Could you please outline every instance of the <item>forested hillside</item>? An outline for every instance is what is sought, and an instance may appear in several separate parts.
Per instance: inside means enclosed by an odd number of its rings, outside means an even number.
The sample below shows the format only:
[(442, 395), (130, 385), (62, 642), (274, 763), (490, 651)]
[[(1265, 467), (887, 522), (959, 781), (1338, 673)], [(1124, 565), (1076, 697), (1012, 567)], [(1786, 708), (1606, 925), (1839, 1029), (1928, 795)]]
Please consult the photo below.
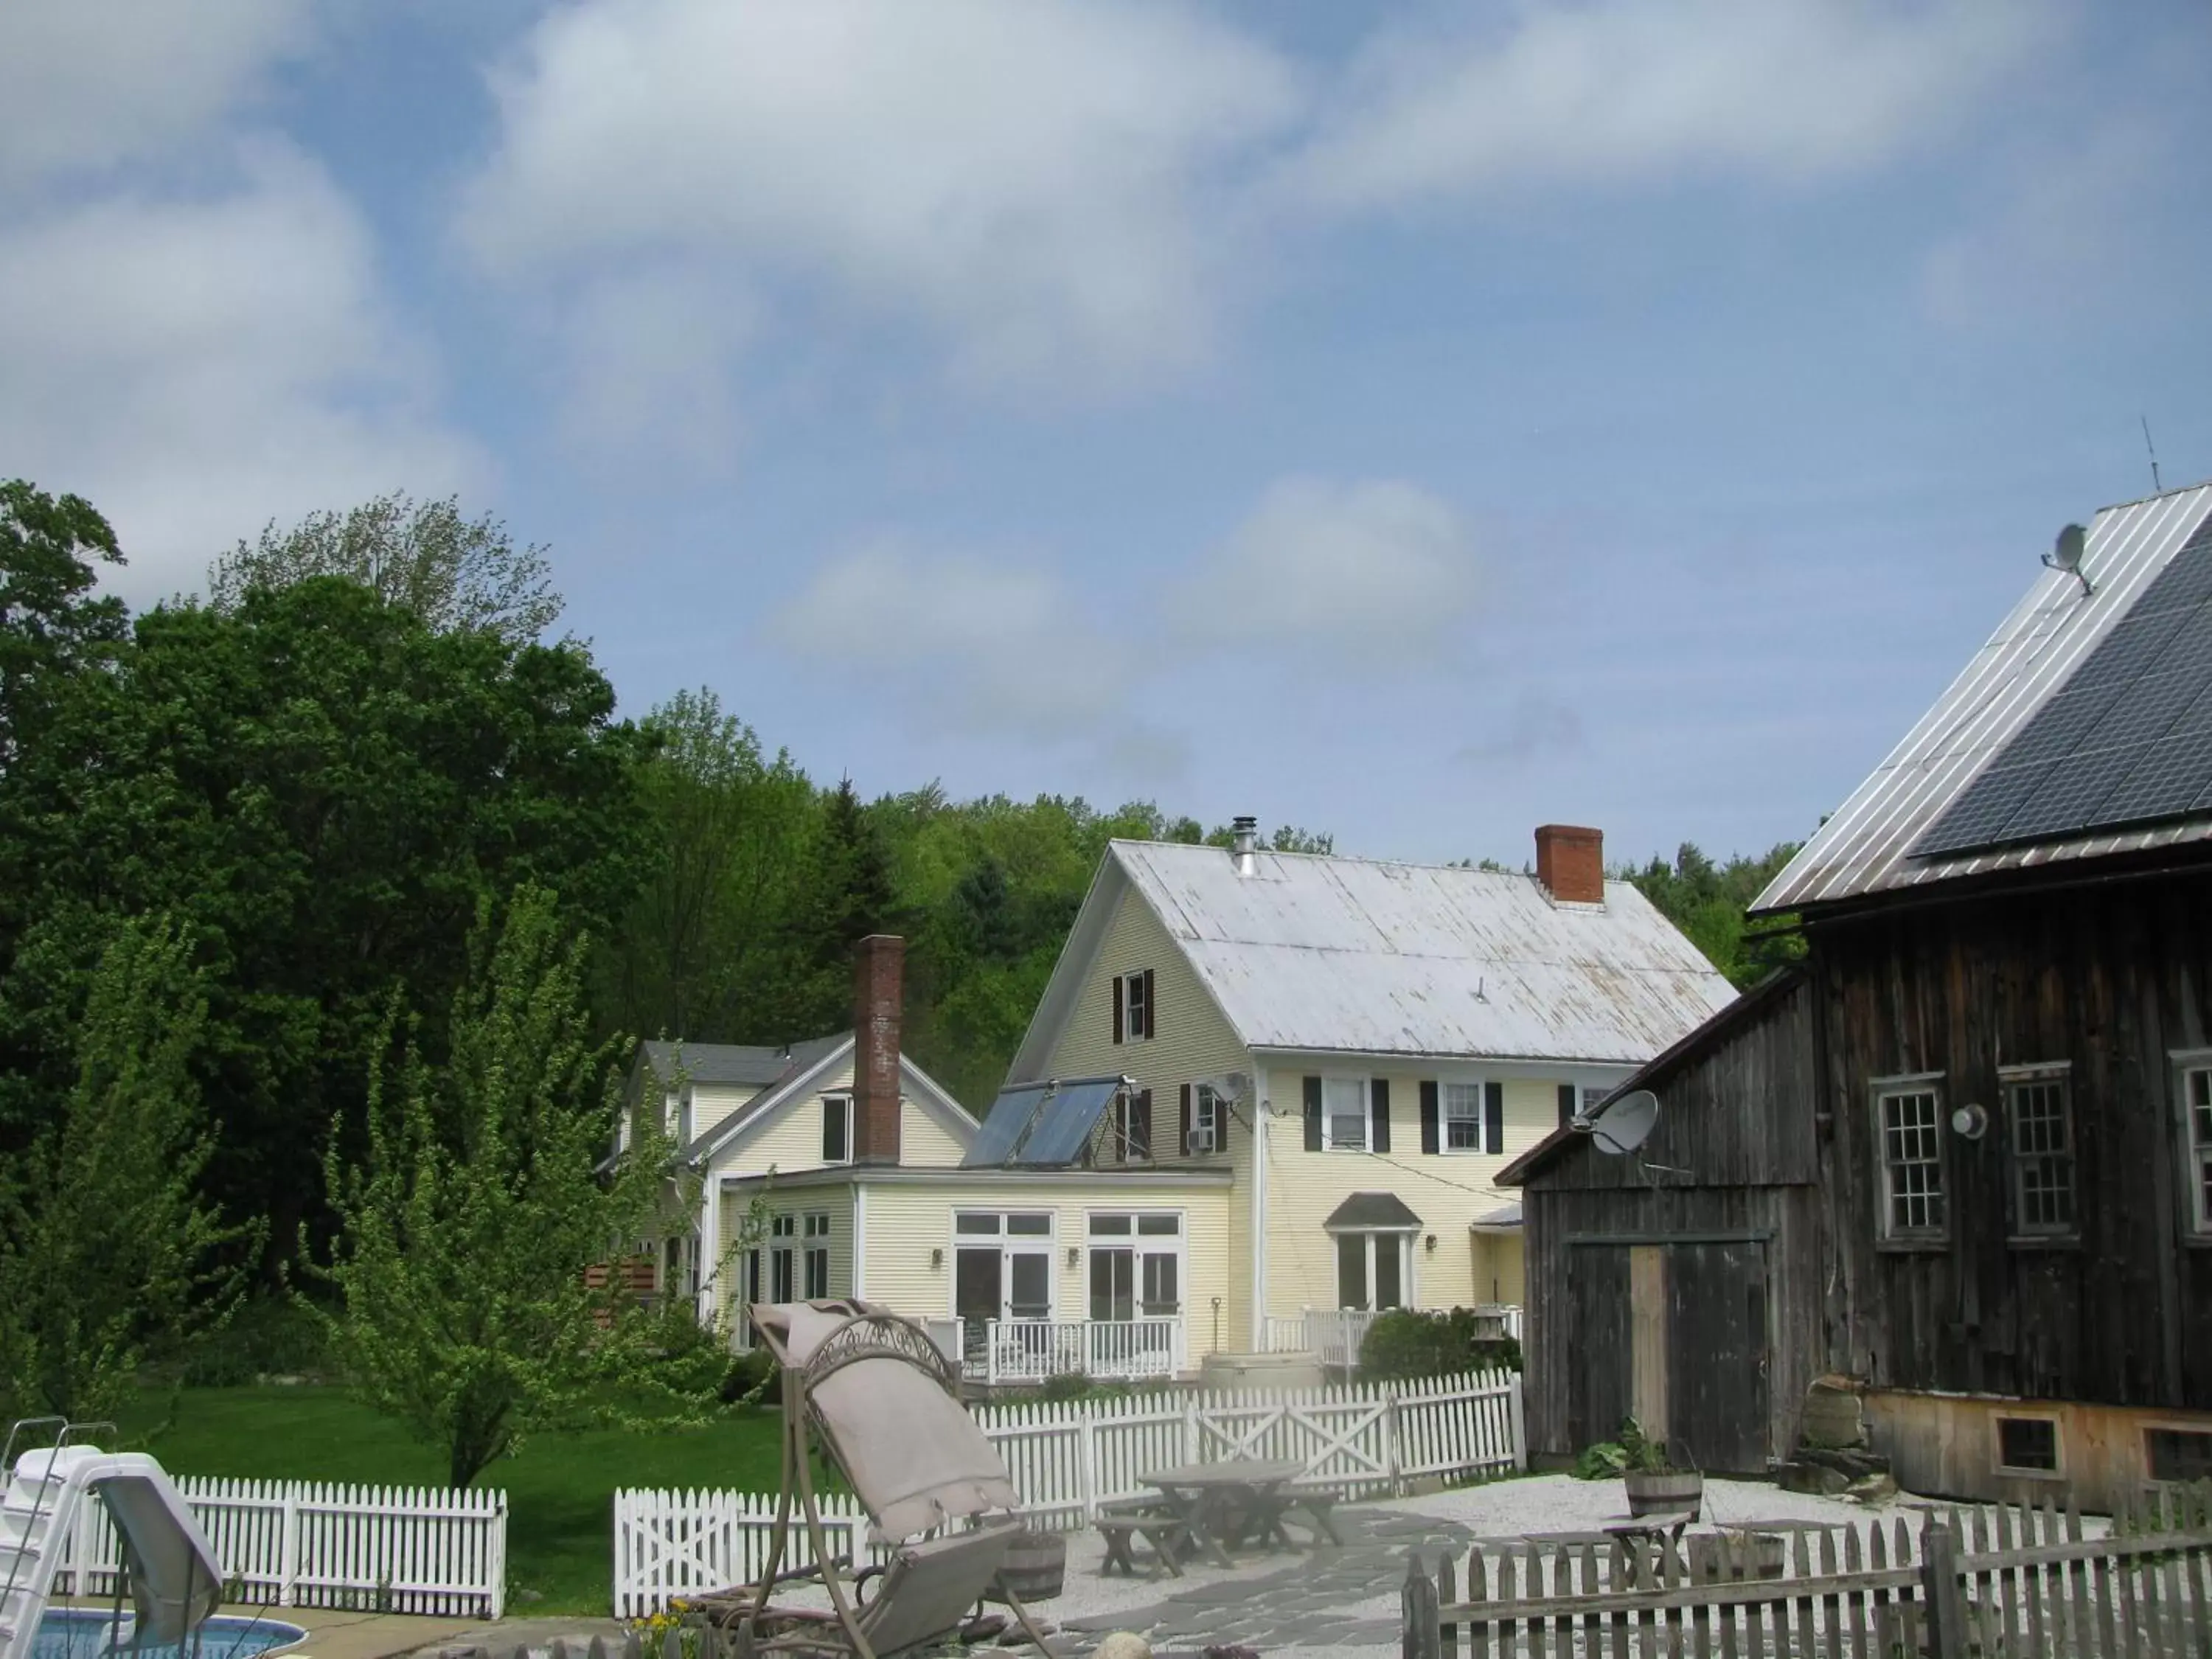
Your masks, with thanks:
[[(267, 534), (216, 561), (205, 602), (174, 601), (134, 617), (97, 589), (95, 570), (120, 555), (94, 507), (15, 483), (0, 490), (0, 1142), (15, 1174), (62, 1155), (57, 1115), (88, 1074), (81, 1039), (105, 954), (112, 978), (141, 958), (158, 963), (190, 1045), (168, 1057), (197, 1091), (193, 1194), (240, 1233), (227, 1248), (270, 1283), (302, 1248), (319, 1255), (331, 1236), (324, 1155), (362, 1140), (372, 1082), (410, 1040), (434, 1067), (487, 902), (496, 911), (525, 884), (550, 891), (564, 927), (588, 934), (591, 1017), (602, 1036), (769, 1042), (814, 1036), (848, 1024), (852, 942), (874, 930), (907, 936), (909, 1051), (974, 1108), (990, 1100), (1110, 837), (1225, 841), (1227, 832), (1141, 800), (1108, 809), (1057, 795), (953, 801), (935, 787), (868, 799), (848, 780), (815, 778), (702, 690), (627, 720), (587, 647), (552, 635), (561, 608), (538, 550), (514, 546), (496, 521), (395, 496)], [(1785, 851), (1717, 866), (1690, 848), (1632, 876), (1739, 982), (1755, 975), (1783, 945), (1744, 939), (1741, 908)], [(1276, 847), (1327, 851), (1327, 834), (1283, 827)]]

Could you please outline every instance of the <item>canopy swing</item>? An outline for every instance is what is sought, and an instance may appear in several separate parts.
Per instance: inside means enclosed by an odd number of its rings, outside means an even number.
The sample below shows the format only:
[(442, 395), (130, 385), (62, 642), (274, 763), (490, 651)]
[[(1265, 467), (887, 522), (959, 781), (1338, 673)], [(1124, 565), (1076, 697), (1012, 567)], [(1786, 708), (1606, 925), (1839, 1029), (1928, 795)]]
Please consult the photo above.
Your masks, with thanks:
[[(711, 1615), (737, 1631), (738, 1652), (848, 1655), (883, 1659), (955, 1631), (984, 1598), (1006, 1605), (1041, 1654), (1049, 1652), (1030, 1613), (1000, 1576), (1022, 1528), (1015, 1515), (1021, 1502), (1000, 1456), (959, 1400), (959, 1370), (915, 1323), (859, 1299), (750, 1305), (751, 1327), (781, 1369), (782, 1477), (769, 1555), (758, 1583), (747, 1592), (713, 1599)], [(843, 1474), (882, 1540), (897, 1540), (888, 1565), (851, 1573), (852, 1562), (832, 1556), (824, 1537), (809, 1454), (811, 1437)], [(775, 1584), (819, 1575), (833, 1610), (771, 1606)], [(783, 1565), (795, 1519), (804, 1525), (814, 1565), (786, 1571)]]

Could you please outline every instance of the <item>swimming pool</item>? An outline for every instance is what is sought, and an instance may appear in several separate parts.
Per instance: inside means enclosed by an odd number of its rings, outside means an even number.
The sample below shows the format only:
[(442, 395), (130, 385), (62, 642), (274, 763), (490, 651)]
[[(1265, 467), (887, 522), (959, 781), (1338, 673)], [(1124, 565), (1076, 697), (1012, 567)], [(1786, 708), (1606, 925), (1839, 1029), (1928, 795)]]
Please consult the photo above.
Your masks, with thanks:
[(50, 1609), (42, 1615), (33, 1648), (33, 1659), (92, 1659), (112, 1650), (120, 1654), (144, 1656), (144, 1659), (242, 1659), (293, 1645), (305, 1638), (307, 1632), (296, 1625), (269, 1618), (226, 1615), (211, 1616), (183, 1648), (151, 1645), (133, 1649), (130, 1640), (131, 1620), (124, 1619), (118, 1640), (116, 1624), (108, 1613), (93, 1609)]

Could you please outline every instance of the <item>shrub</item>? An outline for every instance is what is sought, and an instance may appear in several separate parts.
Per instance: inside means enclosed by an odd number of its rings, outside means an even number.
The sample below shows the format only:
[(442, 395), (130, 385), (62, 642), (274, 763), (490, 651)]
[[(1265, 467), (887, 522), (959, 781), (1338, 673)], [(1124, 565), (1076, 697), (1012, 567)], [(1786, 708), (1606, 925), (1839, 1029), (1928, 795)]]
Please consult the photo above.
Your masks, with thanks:
[(1394, 1310), (1376, 1317), (1362, 1342), (1358, 1369), (1362, 1379), (1373, 1381), (1452, 1376), (1478, 1370), (1522, 1369), (1520, 1344), (1513, 1339), (1492, 1337), (1482, 1334), (1476, 1315), (1469, 1309), (1455, 1308), (1448, 1312), (1411, 1310)]
[(288, 1296), (259, 1297), (241, 1304), (228, 1321), (202, 1335), (184, 1350), (178, 1375), (187, 1387), (223, 1387), (249, 1385), (271, 1376), (292, 1376), (322, 1381), (331, 1370), (325, 1323), (313, 1309)]
[(720, 1396), (726, 1404), (749, 1400), (755, 1403), (774, 1405), (777, 1401), (777, 1365), (765, 1347), (757, 1347), (736, 1354), (730, 1362), (720, 1387)]

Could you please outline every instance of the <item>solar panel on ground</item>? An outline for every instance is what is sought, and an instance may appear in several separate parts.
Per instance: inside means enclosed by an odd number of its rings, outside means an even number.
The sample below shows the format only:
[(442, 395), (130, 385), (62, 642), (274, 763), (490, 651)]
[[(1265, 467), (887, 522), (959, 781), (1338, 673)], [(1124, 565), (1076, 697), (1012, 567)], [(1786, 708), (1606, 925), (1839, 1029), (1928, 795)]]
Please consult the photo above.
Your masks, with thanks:
[(2212, 808), (2212, 514), (2052, 696), (1932, 824), (1913, 848), (1914, 857), (1928, 857), (2191, 815)]

